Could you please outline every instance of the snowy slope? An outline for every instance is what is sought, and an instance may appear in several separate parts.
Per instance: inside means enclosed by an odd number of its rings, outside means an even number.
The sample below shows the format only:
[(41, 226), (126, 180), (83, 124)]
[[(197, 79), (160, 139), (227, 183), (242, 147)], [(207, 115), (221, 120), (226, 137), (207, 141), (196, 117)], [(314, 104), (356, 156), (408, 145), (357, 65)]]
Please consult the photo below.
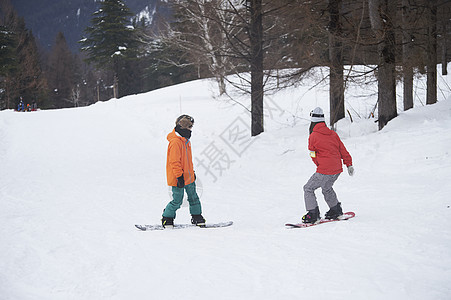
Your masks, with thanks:
[[(313, 88), (308, 84), (266, 97), (265, 133), (251, 139), (248, 132), (249, 114), (242, 106), (214, 96), (214, 83), (207, 80), (191, 82), (143, 94), (96, 104), (90, 107), (29, 113), (0, 111), (0, 299), (213, 299), (299, 299), (303, 298), (366, 299), (449, 299), (451, 292), (451, 186), (448, 181), (451, 174), (451, 79), (439, 78), (439, 103), (424, 107), (424, 81), (419, 81), (416, 90), (416, 108), (402, 113), (379, 132), (373, 119), (366, 119), (376, 100), (374, 84), (363, 89), (352, 85), (347, 92), (345, 104), (354, 118), (340, 121), (338, 131), (353, 158), (357, 175), (350, 177), (344, 172), (335, 187), (344, 209), (357, 212), (356, 218), (306, 229), (285, 229), (283, 223), (299, 221), (304, 211), (302, 187), (315, 170), (307, 151), (309, 111), (319, 104), (327, 111), (327, 86)], [(134, 224), (157, 223), (169, 197), (165, 179), (166, 135), (173, 129), (175, 117), (186, 112), (195, 118), (192, 142), (195, 167), (202, 193), (203, 213), (208, 222), (234, 220), (234, 226), (220, 229), (192, 229), (143, 232), (135, 230)], [(185, 204), (178, 213), (176, 222), (185, 223), (191, 218)], [(321, 213), (326, 213), (326, 205), (318, 191)], [(233, 96), (245, 106), (249, 106), (249, 100), (242, 96)]]

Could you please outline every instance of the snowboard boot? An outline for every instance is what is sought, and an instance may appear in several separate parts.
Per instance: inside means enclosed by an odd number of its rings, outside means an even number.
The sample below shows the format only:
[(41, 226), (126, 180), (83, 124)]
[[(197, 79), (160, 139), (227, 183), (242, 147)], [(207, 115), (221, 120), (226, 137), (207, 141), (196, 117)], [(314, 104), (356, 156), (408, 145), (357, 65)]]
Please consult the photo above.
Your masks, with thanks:
[(337, 219), (344, 214), (343, 213), (341, 206), (341, 203), (339, 202), (338, 204), (331, 208), (330, 209), (325, 215), (325, 218), (329, 220), (333, 219)]
[(174, 226), (174, 218), (164, 217), (162, 217), (162, 226), (165, 228), (173, 228)]
[(314, 208), (316, 209), (310, 210), (307, 213), (307, 214), (302, 217), (302, 222), (305, 223), (309, 223), (314, 224), (321, 220), (320, 215), (319, 207)]
[(200, 227), (205, 226), (206, 220), (201, 216), (203, 215), (192, 215), (191, 223), (195, 225), (200, 226)]

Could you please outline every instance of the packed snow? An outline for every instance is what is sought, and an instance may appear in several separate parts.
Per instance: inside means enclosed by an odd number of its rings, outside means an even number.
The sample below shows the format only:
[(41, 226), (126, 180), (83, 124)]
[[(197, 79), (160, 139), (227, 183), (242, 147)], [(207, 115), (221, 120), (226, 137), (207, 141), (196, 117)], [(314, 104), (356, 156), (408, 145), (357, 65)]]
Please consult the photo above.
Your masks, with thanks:
[[(344, 172), (334, 186), (345, 211), (355, 211), (356, 217), (347, 221), (335, 222), (304, 229), (286, 229), (284, 223), (299, 222), (304, 213), (303, 186), (315, 170), (307, 149), (309, 111), (320, 105), (329, 114), (327, 83), (315, 87), (314, 82), (304, 81), (301, 85), (265, 97), (265, 132), (254, 138), (250, 137), (249, 97), (231, 92), (233, 100), (216, 95), (215, 83), (210, 80), (199, 80), (81, 108), (20, 113), (9, 110), (0, 113), (0, 299), (184, 299), (450, 299), (451, 291), (451, 78), (438, 76), (438, 104), (425, 106), (425, 78), (416, 80), (414, 109), (404, 112), (402, 108), (402, 85), (398, 85), (399, 116), (379, 132), (374, 118), (369, 118), (377, 99), (377, 84), (373, 81), (364, 87), (349, 84), (346, 93), (347, 118), (340, 121), (336, 129), (352, 156), (356, 173), (352, 178)], [(166, 135), (173, 129), (175, 120), (181, 114), (190, 114), (195, 120), (192, 138), (193, 155), (204, 216), (209, 223), (233, 221), (232, 227), (213, 229), (192, 228), (144, 232), (136, 229), (133, 224), (159, 224), (162, 210), (170, 199), (165, 174), (167, 144)], [(185, 203), (177, 214), (176, 223), (189, 223), (191, 218)], [(321, 191), (317, 191), (322, 216), (327, 210)]]

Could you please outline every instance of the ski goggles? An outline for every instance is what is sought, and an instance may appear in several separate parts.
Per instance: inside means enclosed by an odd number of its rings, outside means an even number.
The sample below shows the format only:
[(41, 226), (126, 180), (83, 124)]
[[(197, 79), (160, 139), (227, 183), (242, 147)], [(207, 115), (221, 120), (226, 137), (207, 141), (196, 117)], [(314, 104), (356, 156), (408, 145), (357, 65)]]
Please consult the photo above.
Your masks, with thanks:
[(310, 112), (310, 116), (312, 117), (323, 118), (324, 116), (324, 114), (317, 114), (312, 112), (314, 111)]

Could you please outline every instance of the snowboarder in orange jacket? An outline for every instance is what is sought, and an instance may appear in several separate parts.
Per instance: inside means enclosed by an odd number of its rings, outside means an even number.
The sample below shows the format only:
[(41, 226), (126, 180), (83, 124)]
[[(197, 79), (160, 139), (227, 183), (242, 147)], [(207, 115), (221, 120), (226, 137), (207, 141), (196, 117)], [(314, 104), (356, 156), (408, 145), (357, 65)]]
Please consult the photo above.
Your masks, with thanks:
[(200, 201), (196, 190), (196, 186), (195, 182), (196, 178), (193, 167), (191, 145), (190, 139), (194, 123), (194, 119), (187, 115), (182, 115), (177, 118), (174, 130), (168, 134), (167, 138), (169, 142), (167, 153), (167, 162), (166, 166), (167, 180), (168, 185), (172, 187), (172, 201), (169, 202), (163, 212), (162, 219), (162, 223), (163, 227), (173, 227), (177, 209), (181, 207), (185, 190), (187, 192), (190, 212), (192, 216), (191, 223), (200, 226), (205, 225), (205, 220), (202, 216), (202, 210)]

